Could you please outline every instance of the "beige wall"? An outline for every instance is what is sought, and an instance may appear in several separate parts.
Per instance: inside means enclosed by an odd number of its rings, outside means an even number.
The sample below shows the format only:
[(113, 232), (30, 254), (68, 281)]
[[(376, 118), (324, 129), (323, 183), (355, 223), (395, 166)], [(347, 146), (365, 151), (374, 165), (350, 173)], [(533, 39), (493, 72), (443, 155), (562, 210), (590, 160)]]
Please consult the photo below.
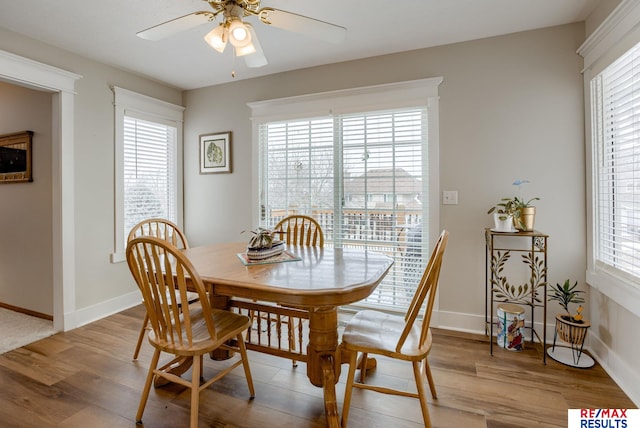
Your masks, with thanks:
[(609, 15), (623, 0), (599, 0), (595, 8), (588, 17), (585, 22), (585, 32), (587, 37), (591, 35), (597, 28)]
[[(257, 227), (252, 222), (251, 184), (256, 178), (252, 166), (250, 111), (247, 102), (339, 89), (440, 76), (445, 79), (440, 87), (440, 190), (458, 190), (460, 205), (439, 206), (442, 227), (450, 230), (451, 236), (444, 268), (440, 300), (441, 326), (471, 331), (482, 331), (484, 316), (484, 227), (492, 225), (486, 210), (502, 196), (512, 196), (514, 179), (530, 179), (526, 193), (539, 197), (537, 227), (550, 235), (549, 262), (550, 281), (558, 282), (570, 277), (584, 283), (585, 259), (584, 215), (572, 217), (570, 221), (558, 221), (556, 212), (584, 211), (584, 172), (581, 59), (575, 52), (583, 40), (583, 25), (576, 24), (381, 57), (297, 71), (186, 92), (185, 141), (185, 224), (190, 241), (197, 245), (207, 242), (243, 239), (239, 232)], [(199, 175), (197, 165), (198, 134), (225, 130), (233, 131), (233, 175)]]
[[(582, 59), (576, 52), (586, 38), (584, 24), (572, 24), (445, 46), (301, 70), (185, 92), (185, 226), (192, 244), (247, 239), (239, 233), (257, 226), (252, 223), (257, 206), (251, 199), (252, 182), (257, 179), (253, 167), (249, 102), (363, 86), (440, 76), (445, 79), (440, 86), (440, 190), (458, 190), (459, 205), (439, 205), (441, 226), (452, 232), (442, 272), (438, 318), (441, 327), (483, 333), (485, 260), (483, 229), (492, 223), (485, 211), (502, 197), (514, 195), (514, 179), (527, 179), (532, 182), (524, 188), (526, 197), (539, 196), (536, 229), (549, 234), (548, 263), (549, 283), (560, 283), (569, 278), (580, 283), (584, 290), (586, 263), (585, 166)], [(599, 344), (598, 356), (612, 376), (627, 390), (636, 403), (640, 403), (638, 383), (640, 344), (627, 336), (640, 328), (640, 320), (599, 295), (591, 297), (587, 315), (599, 328), (591, 328), (592, 342)], [(233, 132), (233, 175), (199, 175), (197, 146), (199, 134), (228, 130)], [(549, 341), (553, 339), (553, 318), (560, 308), (550, 303), (547, 320)]]
[[(185, 203), (185, 228), (191, 244), (247, 239), (239, 233), (254, 227), (252, 217), (257, 205), (250, 195), (254, 179), (249, 102), (347, 88), (440, 76), (445, 78), (440, 88), (440, 190), (458, 190), (459, 205), (439, 206), (441, 227), (450, 230), (451, 237), (443, 270), (439, 320), (442, 327), (482, 332), (484, 316), (484, 227), (492, 225), (485, 211), (501, 197), (513, 194), (512, 180), (519, 178), (530, 180), (526, 193), (540, 198), (536, 228), (549, 234), (549, 281), (556, 283), (568, 278), (584, 283), (585, 261), (585, 189), (582, 60), (575, 52), (584, 40), (584, 24), (575, 24), (290, 72), (185, 92), (55, 49), (0, 29), (0, 48), (84, 76), (76, 83), (74, 168), (75, 178), (75, 311), (104, 316), (110, 309), (135, 300), (136, 292), (125, 264), (110, 264), (109, 255), (113, 250), (113, 112), (111, 84), (186, 106), (184, 139)], [(198, 135), (227, 130), (233, 133), (233, 174), (198, 175)], [(614, 377), (634, 376), (637, 371), (638, 344), (622, 343), (623, 333), (605, 331), (617, 337), (604, 341), (623, 364), (619, 372), (611, 368)], [(615, 315), (631, 332), (640, 327), (637, 317)], [(588, 316), (599, 317), (610, 308), (590, 306)], [(549, 320), (557, 309), (550, 307)]]
[[(75, 308), (64, 308), (69, 314), (77, 313), (76, 321), (82, 323), (121, 309), (126, 302), (139, 302), (138, 292), (125, 263), (111, 264), (109, 258), (114, 246), (114, 112), (112, 86), (118, 86), (179, 105), (183, 102), (180, 90), (90, 60), (21, 36), (0, 28), (0, 49), (83, 76), (76, 84), (75, 109), (74, 155), (73, 160), (75, 174), (73, 191), (75, 195), (74, 219), (75, 231)], [(46, 218), (42, 218), (43, 222), (51, 224), (51, 211)]]
[(29, 309), (44, 314), (53, 315), (52, 298), (52, 243), (51, 132), (51, 94), (5, 83), (0, 81), (0, 134), (4, 134), (29, 130), (34, 132), (32, 143), (32, 152), (33, 182), (4, 184), (0, 185), (0, 267), (0, 302), (17, 307)]

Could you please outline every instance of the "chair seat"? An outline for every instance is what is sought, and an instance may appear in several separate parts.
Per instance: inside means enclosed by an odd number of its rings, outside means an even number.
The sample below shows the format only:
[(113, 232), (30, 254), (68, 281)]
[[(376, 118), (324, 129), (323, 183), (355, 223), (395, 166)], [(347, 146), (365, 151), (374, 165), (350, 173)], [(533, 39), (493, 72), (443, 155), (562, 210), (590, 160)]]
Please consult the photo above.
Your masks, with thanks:
[(151, 344), (162, 351), (179, 355), (189, 356), (198, 355), (208, 352), (217, 348), (223, 343), (236, 336), (239, 329), (248, 329), (252, 322), (249, 317), (225, 310), (211, 309), (211, 314), (216, 331), (217, 336), (215, 340), (211, 339), (203, 313), (201, 308), (195, 307), (190, 310), (191, 325), (193, 338), (193, 344), (189, 347), (186, 335), (183, 335), (183, 345), (176, 343), (171, 343), (164, 340), (158, 340), (152, 329), (149, 333), (149, 340)]
[(425, 358), (431, 347), (432, 337), (429, 329), (427, 338), (422, 347), (419, 346), (421, 327), (420, 323), (414, 323), (401, 350), (396, 350), (396, 346), (406, 326), (406, 322), (403, 316), (394, 315), (372, 310), (365, 310), (357, 313), (349, 322), (344, 331), (342, 338), (342, 343), (346, 350), (383, 355), (409, 361), (419, 361)]

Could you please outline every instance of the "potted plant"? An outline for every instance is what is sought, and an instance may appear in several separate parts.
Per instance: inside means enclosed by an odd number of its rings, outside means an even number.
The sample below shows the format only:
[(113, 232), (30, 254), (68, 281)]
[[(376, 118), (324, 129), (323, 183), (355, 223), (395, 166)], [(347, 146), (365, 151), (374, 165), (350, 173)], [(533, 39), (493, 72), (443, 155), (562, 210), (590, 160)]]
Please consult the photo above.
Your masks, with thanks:
[(516, 208), (517, 213), (514, 217), (514, 224), (516, 228), (522, 231), (534, 231), (534, 223), (535, 219), (536, 207), (531, 204), (534, 201), (540, 199), (538, 197), (532, 198), (526, 201), (518, 197), (514, 197), (512, 201), (513, 204)]
[[(572, 286), (569, 278), (562, 284), (557, 284), (551, 288), (551, 293), (548, 298), (549, 301), (557, 301), (559, 305), (563, 308), (564, 312), (556, 315), (556, 335), (569, 344), (582, 348), (587, 331), (590, 326), (590, 322), (584, 319), (582, 314), (584, 307), (580, 304), (584, 302), (584, 298), (579, 295), (585, 291), (576, 290), (577, 284), (577, 280)], [(574, 315), (570, 310), (570, 304), (579, 304)]]
[(518, 214), (518, 211), (512, 198), (502, 198), (499, 203), (489, 209), (487, 213), (489, 214), (493, 214), (495, 230), (505, 232), (514, 230), (515, 219)]
[[(488, 211), (489, 214), (493, 213), (496, 231), (510, 231), (514, 228), (523, 231), (534, 231), (534, 224), (536, 208), (532, 204), (533, 201), (541, 199), (536, 197), (526, 200), (520, 196), (515, 196), (511, 198), (502, 198), (498, 204), (497, 204)], [(520, 195), (520, 186), (529, 181), (525, 180), (517, 180), (512, 183), (518, 187), (518, 192)], [(512, 225), (504, 223), (509, 221), (509, 218), (511, 218)]]

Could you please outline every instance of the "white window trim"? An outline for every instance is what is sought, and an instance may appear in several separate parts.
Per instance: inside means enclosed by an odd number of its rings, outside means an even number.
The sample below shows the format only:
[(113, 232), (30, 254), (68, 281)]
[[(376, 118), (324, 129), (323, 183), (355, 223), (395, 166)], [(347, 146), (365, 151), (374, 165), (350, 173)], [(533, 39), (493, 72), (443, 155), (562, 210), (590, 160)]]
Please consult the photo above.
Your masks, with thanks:
[(587, 263), (586, 281), (589, 285), (635, 315), (640, 317), (640, 290), (629, 281), (617, 276), (597, 265), (594, 238), (596, 233), (595, 214), (596, 205), (593, 199), (593, 191), (596, 187), (597, 177), (593, 175), (597, 167), (595, 157), (593, 153), (591, 99), (591, 81), (593, 77), (616, 59), (620, 55), (640, 41), (640, 29), (637, 25), (640, 20), (640, 5), (637, 1), (629, 0), (623, 0), (609, 16), (593, 33), (577, 51), (585, 60), (584, 79), (585, 119), (585, 129), (587, 189)]
[(176, 105), (114, 86), (115, 124), (115, 217), (114, 240), (114, 250), (111, 256), (111, 263), (117, 263), (125, 260), (123, 228), (124, 227), (124, 118), (126, 114), (144, 117), (161, 122), (170, 122), (176, 127), (177, 159), (177, 224), (182, 228), (183, 220), (183, 117), (184, 107)]
[[(427, 107), (428, 153), (426, 157), (429, 163), (427, 180), (429, 197), (428, 242), (435, 243), (440, 232), (439, 211), (439, 98), (438, 89), (443, 80), (442, 76), (410, 81), (356, 88), (248, 103), (252, 111), (252, 145), (253, 171), (259, 171), (259, 125), (268, 122), (307, 117), (316, 117), (331, 114), (343, 114), (377, 110), (387, 110), (422, 105)], [(260, 224), (259, 174), (255, 173), (252, 182), (252, 224)], [(438, 298), (436, 298), (432, 323), (437, 326), (439, 322)]]
[[(311, 117), (332, 114), (341, 114), (375, 110), (380, 110), (423, 105), (427, 105), (429, 153), (428, 180), (430, 189), (429, 196), (429, 203), (432, 208), (429, 213), (429, 242), (435, 242), (439, 234), (439, 153), (439, 101), (438, 89), (443, 80), (442, 76), (431, 78), (341, 90), (291, 97), (248, 103), (252, 111), (252, 154), (254, 171), (259, 171), (259, 125), (267, 122), (304, 117)], [(260, 218), (258, 173), (252, 181), (252, 224), (259, 224)]]

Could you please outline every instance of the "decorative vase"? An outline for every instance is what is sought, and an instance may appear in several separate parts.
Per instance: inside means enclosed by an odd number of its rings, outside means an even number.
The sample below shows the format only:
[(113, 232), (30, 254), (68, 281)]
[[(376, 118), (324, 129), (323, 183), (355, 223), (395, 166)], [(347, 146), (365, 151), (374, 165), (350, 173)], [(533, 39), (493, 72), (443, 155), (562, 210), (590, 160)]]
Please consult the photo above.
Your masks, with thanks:
[(513, 222), (513, 216), (502, 213), (493, 213), (494, 225), (496, 231), (507, 232), (514, 231)]
[(527, 207), (519, 208), (519, 216), (514, 220), (515, 226), (518, 230), (525, 231), (533, 231), (536, 211), (536, 207), (531, 206)]

